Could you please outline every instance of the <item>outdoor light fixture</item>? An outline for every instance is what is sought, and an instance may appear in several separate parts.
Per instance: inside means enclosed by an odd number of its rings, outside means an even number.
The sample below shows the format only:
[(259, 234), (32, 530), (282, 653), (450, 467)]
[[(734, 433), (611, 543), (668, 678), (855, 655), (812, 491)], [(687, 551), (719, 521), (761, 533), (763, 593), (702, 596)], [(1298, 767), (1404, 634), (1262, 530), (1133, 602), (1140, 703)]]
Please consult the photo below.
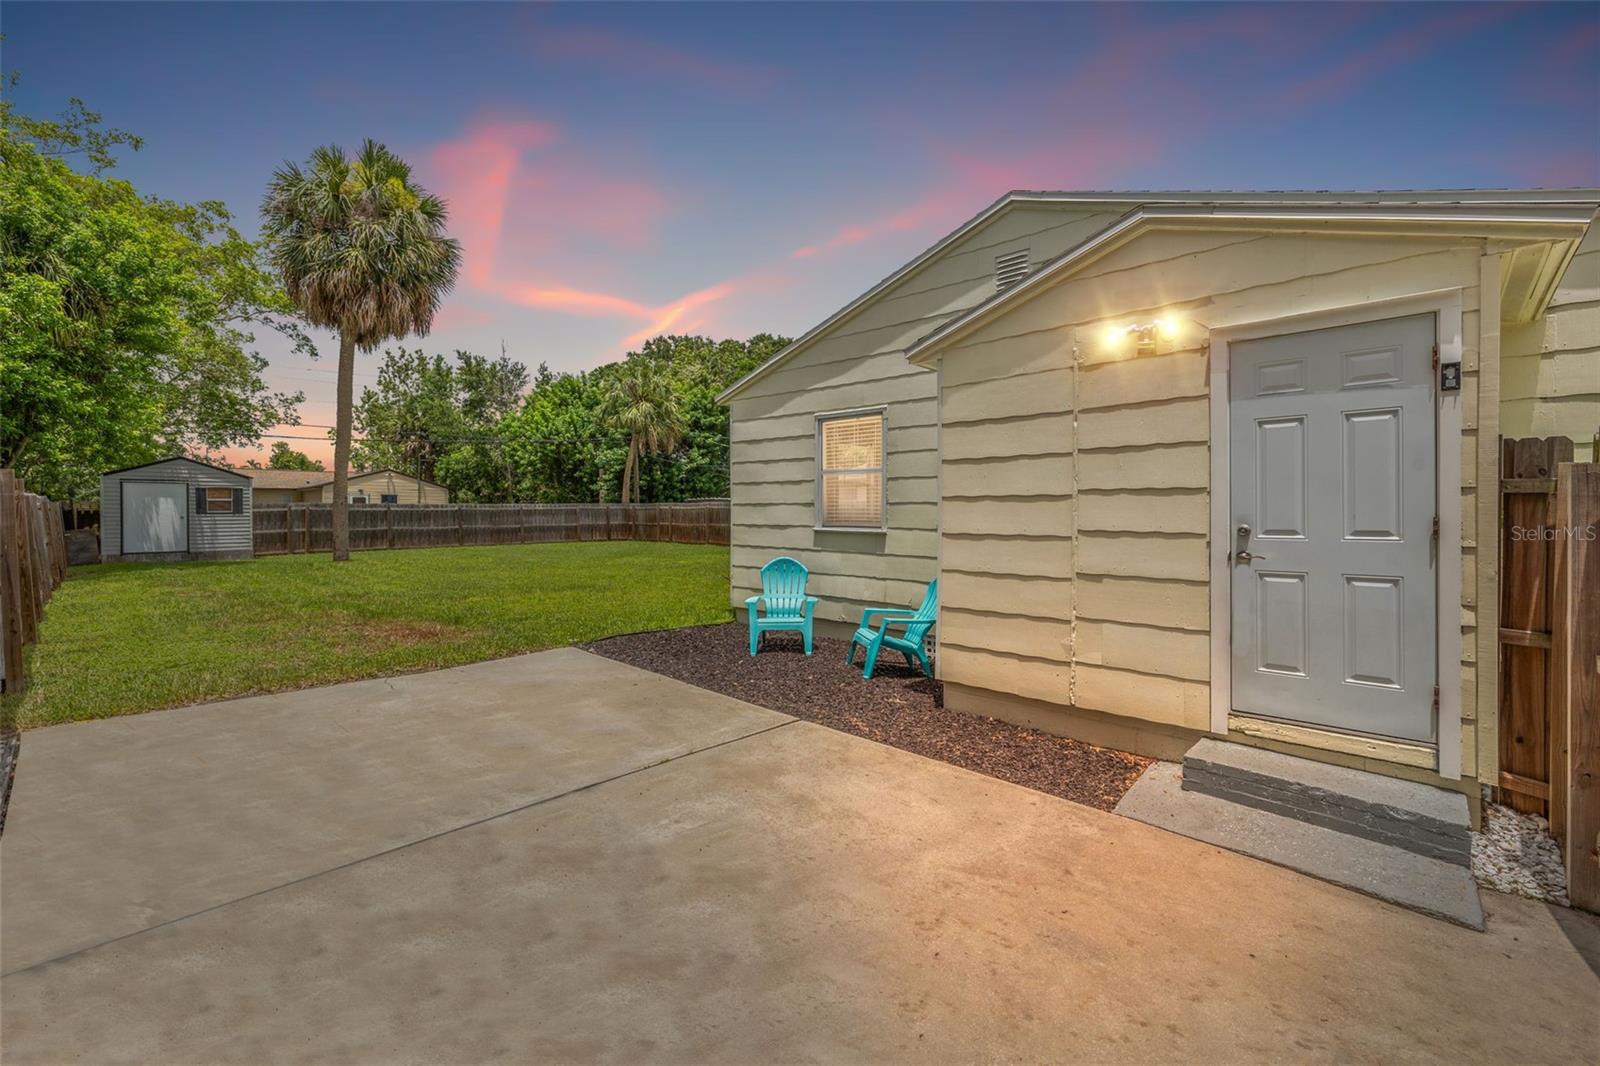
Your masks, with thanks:
[(1150, 321), (1108, 325), (1101, 335), (1107, 349), (1118, 349), (1131, 337), (1134, 341), (1135, 349), (1138, 354), (1152, 354), (1156, 351), (1158, 341), (1172, 342), (1178, 338), (1182, 323), (1178, 317), (1167, 315)]

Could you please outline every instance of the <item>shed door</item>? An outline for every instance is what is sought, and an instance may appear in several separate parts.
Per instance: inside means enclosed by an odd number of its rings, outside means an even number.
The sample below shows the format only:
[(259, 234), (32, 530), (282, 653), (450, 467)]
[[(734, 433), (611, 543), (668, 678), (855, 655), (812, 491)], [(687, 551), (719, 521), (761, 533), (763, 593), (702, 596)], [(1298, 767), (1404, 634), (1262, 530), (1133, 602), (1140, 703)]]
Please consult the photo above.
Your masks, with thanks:
[(187, 511), (188, 487), (185, 483), (124, 481), (122, 487), (122, 552), (126, 554), (187, 551)]
[(1230, 470), (1233, 531), (1231, 566), (1233, 708), (1244, 713), (1403, 739), (1433, 739), (1432, 699), (1436, 681), (1435, 476), (1432, 351), (1435, 341), (1434, 315), (1428, 314), (1242, 342), (1230, 349)]

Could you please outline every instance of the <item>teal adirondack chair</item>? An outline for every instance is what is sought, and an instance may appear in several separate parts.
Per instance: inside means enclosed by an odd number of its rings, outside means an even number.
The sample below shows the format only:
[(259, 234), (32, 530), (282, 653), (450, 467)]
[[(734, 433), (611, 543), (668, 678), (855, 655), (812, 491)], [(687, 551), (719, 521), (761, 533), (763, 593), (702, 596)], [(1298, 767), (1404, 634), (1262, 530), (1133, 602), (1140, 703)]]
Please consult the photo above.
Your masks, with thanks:
[(761, 569), (762, 593), (745, 600), (749, 619), (750, 656), (755, 656), (759, 648), (760, 637), (763, 632), (793, 630), (802, 633), (804, 652), (808, 657), (813, 652), (813, 614), (818, 598), (804, 594), (809, 574), (804, 565), (791, 557), (776, 557)]
[[(879, 651), (885, 646), (901, 652), (910, 667), (920, 666), (925, 674), (931, 678), (933, 671), (925, 646), (927, 635), (937, 621), (937, 579), (929, 583), (923, 602), (915, 611), (892, 607), (867, 609), (847, 651), (847, 662), (852, 664), (857, 644), (865, 649), (863, 679), (872, 678)], [(903, 634), (895, 635), (890, 629), (903, 627)], [(881, 618), (875, 629), (872, 622), (874, 616)]]

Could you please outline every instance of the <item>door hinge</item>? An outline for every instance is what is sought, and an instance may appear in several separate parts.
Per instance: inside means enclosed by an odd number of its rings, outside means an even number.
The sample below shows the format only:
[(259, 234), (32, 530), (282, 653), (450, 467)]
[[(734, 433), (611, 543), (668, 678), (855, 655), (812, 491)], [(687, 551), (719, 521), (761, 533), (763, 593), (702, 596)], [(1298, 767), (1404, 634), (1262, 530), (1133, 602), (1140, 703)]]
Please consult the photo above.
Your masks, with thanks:
[(1436, 716), (1440, 707), (1440, 689), (1437, 684), (1433, 687), (1432, 700), (1432, 711)]
[(1432, 523), (1431, 536), (1436, 545), (1440, 537), (1440, 519), (1437, 513), (1433, 516)]
[(1438, 345), (1436, 344), (1432, 347), (1431, 363), (1431, 367), (1434, 372), (1438, 371), (1440, 364), (1440, 353)]

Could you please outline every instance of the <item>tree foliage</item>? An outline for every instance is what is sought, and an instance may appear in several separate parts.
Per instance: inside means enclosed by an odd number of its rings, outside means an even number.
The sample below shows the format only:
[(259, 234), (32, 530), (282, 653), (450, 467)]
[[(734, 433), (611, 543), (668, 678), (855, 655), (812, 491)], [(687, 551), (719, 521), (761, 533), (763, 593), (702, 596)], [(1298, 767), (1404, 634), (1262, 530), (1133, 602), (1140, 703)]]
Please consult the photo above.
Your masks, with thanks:
[[(59, 120), (35, 119), (15, 113), (9, 101), (0, 101), (0, 465), (13, 466), (37, 490), (64, 497), (92, 493), (100, 471), (179, 453), (204, 456), (228, 446), (252, 442), (275, 423), (293, 423), (301, 394), (272, 393), (261, 378), (267, 361), (252, 349), (255, 328), (279, 330), (300, 350), (314, 352), (287, 299), (263, 265), (256, 247), (239, 235), (225, 206), (215, 200), (190, 205), (140, 195), (130, 183), (105, 176), (119, 147), (138, 149), (138, 137), (102, 127), (100, 117), (77, 100)], [(71, 169), (71, 158), (88, 163), (89, 174)]]
[(277, 441), (272, 446), (267, 464), (267, 469), (291, 470), (317, 472), (326, 470), (320, 460), (313, 459), (303, 452), (293, 449), (286, 441)]
[(662, 361), (644, 357), (628, 360), (607, 380), (600, 416), (607, 428), (628, 438), (628, 449), (622, 478), (621, 497), (624, 502), (640, 502), (639, 468), (642, 457), (669, 454), (678, 446), (683, 434), (683, 418), (674, 386)]
[(376, 388), (365, 388), (354, 410), (354, 427), (363, 437), (351, 454), (357, 469), (395, 468), (448, 486), (454, 499), (466, 502), (502, 502), (511, 496), (506, 464), (495, 436), (500, 420), (515, 409), (528, 382), (527, 367), (503, 354), (493, 359), (458, 349), (451, 359), (401, 347), (384, 351)]
[(383, 145), (368, 139), (353, 159), (336, 146), (317, 147), (305, 168), (289, 162), (273, 174), (262, 207), (263, 232), (271, 260), (291, 301), (311, 323), (335, 330), (341, 341), (337, 376), (332, 524), (334, 560), (349, 558), (346, 484), (351, 447), (353, 373), (356, 350), (370, 351), (386, 340), (427, 334), (442, 298), (453, 288), (461, 257), (459, 242), (445, 235), (446, 205), (412, 180), (410, 166)]
[(651, 364), (650, 374), (670, 387), (679, 429), (677, 443), (659, 456), (641, 451), (636, 460), (639, 498), (653, 502), (724, 496), (729, 492), (728, 411), (715, 400), (719, 393), (788, 344), (789, 339), (760, 333), (744, 341), (679, 335), (654, 337), (626, 359), (577, 374), (558, 374), (541, 365), (522, 407), (500, 423), (514, 499), (545, 502), (622, 499), (631, 433), (607, 417), (608, 397), (617, 394), (613, 382), (638, 375), (640, 364)]

